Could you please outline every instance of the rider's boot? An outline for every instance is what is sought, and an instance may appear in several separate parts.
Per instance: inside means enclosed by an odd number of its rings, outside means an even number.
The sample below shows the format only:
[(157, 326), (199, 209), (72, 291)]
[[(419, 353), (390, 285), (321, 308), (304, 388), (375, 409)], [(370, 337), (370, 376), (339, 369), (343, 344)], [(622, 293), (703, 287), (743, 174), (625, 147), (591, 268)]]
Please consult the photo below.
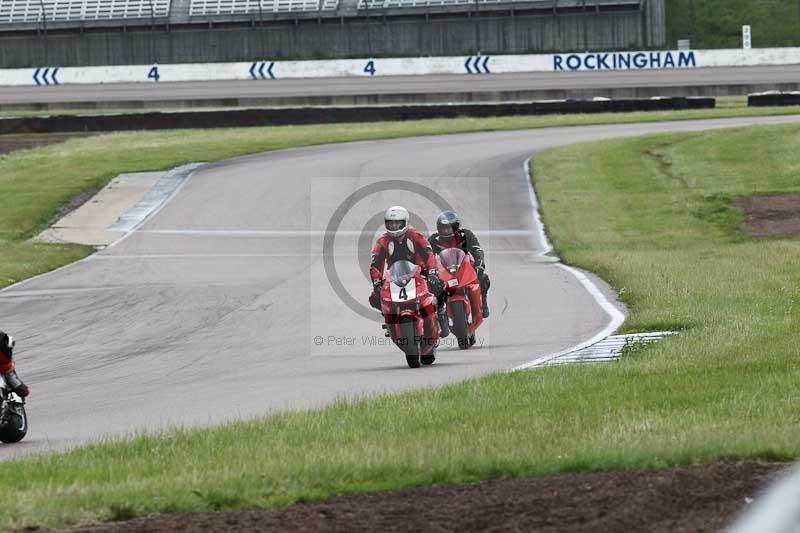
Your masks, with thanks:
[(488, 318), (490, 315), (488, 304), (486, 291), (482, 295), (482, 314), (484, 319)]
[(421, 356), (421, 363), (424, 365), (430, 365), (436, 360), (437, 346), (433, 346), (429, 354)]
[(449, 326), (449, 322), (448, 317), (446, 311), (446, 307), (443, 305), (437, 309), (437, 316), (440, 330), (439, 335), (442, 339), (448, 336), (450, 332)]
[(10, 390), (14, 392), (18, 395), (23, 398), (29, 395), (30, 391), (28, 386), (23, 383), (13, 368), (7, 372), (1, 373)]

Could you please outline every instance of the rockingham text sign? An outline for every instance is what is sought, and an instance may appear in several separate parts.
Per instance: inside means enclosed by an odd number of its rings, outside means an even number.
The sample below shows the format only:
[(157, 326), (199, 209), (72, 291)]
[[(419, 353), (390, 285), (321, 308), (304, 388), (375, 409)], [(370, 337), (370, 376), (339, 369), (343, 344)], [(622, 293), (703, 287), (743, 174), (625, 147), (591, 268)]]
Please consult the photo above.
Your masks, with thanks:
[(559, 55), (553, 55), (553, 71), (603, 70), (653, 69), (672, 68), (685, 68), (698, 66), (695, 51), (688, 51), (666, 52), (656, 51), (654, 52), (646, 52), (624, 53), (619, 52), (607, 53), (594, 53)]

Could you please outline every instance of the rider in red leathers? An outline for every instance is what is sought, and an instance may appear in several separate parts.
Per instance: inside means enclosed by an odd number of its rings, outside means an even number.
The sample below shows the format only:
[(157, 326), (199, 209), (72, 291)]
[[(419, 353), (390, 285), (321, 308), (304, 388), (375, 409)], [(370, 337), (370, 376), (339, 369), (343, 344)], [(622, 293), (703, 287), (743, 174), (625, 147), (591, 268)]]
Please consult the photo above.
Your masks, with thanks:
[(9, 389), (24, 398), (28, 395), (30, 391), (28, 387), (21, 381), (16, 372), (14, 363), (12, 359), (14, 346), (15, 343), (13, 338), (0, 330), (0, 371)]
[[(442, 284), (438, 276), (435, 257), (428, 241), (424, 235), (409, 225), (409, 215), (407, 210), (401, 206), (389, 207), (385, 214), (385, 226), (387, 231), (381, 236), (373, 247), (370, 271), (370, 275), (373, 286), (373, 291), (369, 299), (370, 305), (379, 310), (381, 309), (380, 292), (383, 282), (384, 268), (390, 268), (395, 261), (406, 260), (420, 266), (421, 274), (427, 278), (429, 290), (434, 296), (438, 296), (442, 290)], [(429, 320), (436, 320), (433, 316)]]

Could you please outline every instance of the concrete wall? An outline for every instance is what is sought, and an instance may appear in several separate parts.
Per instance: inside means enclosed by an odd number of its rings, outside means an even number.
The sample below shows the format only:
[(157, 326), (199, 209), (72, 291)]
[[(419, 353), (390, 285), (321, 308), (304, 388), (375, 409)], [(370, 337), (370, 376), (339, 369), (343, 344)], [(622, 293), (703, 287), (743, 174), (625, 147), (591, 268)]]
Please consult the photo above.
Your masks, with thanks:
[(479, 51), (485, 54), (639, 49), (664, 46), (663, 0), (646, 0), (641, 11), (613, 12), (588, 11), (553, 15), (502, 12), (482, 13), (474, 17), (465, 13), (440, 15), (373, 18), (298, 19), (294, 21), (264, 22), (263, 26), (204, 27), (188, 26), (103, 30), (37, 33), (15, 32), (0, 34), (0, 68), (34, 67), (43, 65), (74, 66), (237, 61), (358, 57), (470, 55)]

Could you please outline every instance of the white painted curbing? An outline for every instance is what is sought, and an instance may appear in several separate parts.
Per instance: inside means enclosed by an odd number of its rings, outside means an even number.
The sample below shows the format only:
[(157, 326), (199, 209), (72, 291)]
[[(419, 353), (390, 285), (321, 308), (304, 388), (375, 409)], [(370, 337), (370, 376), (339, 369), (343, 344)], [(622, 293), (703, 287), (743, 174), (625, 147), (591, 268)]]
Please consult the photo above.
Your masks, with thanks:
[[(537, 358), (512, 368), (511, 371), (525, 370), (538, 367), (562, 356), (591, 346), (608, 337), (622, 325), (626, 317), (584, 273), (572, 267), (559, 263), (557, 266), (572, 274), (584, 287), (610, 318), (610, 322), (600, 331), (588, 340), (563, 350)], [(530, 158), (524, 162), (525, 178), (527, 182), (531, 199), (534, 223), (541, 241), (545, 250), (538, 255), (543, 256), (554, 249), (546, 235), (539, 211), (538, 204), (530, 177)]]

